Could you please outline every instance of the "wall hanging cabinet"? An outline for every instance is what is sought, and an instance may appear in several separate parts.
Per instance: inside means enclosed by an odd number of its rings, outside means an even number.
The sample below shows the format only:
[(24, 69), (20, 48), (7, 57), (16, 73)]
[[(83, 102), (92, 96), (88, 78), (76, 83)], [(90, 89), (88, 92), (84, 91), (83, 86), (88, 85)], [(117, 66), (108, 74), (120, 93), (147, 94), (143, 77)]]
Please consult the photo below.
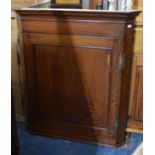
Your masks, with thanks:
[(125, 138), (125, 131), (127, 124), (127, 117), (128, 109), (132, 59), (131, 55), (133, 39), (133, 26), (135, 18), (139, 13), (139, 11), (113, 12), (106, 11), (82, 10), (48, 9), (42, 9), (27, 8), (16, 10), (17, 16), (19, 35), (19, 43), (21, 48), (20, 55), (22, 61), (23, 79), (25, 86), (27, 108), (28, 130), (33, 133), (54, 136), (100, 144), (106, 144), (116, 146), (123, 145)]

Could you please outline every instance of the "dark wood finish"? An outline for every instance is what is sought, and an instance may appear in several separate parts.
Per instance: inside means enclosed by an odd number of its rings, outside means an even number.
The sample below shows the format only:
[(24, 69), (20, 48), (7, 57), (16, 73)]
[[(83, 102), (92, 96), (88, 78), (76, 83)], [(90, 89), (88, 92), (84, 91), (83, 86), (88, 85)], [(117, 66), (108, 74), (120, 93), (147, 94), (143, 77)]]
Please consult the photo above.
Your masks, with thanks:
[[(22, 49), (21, 57), (23, 62), (24, 79), (27, 93), (28, 113), (28, 128), (30, 132), (84, 141), (101, 144), (106, 144), (116, 146), (123, 144), (125, 137), (126, 122), (128, 107), (131, 65), (131, 56), (133, 36), (133, 26), (135, 17), (140, 13), (138, 11), (124, 12), (85, 11), (75, 10), (74, 11), (45, 9), (41, 10), (30, 9), (24, 10), (16, 10), (18, 16), (19, 38)], [(126, 56), (124, 66), (121, 57), (124, 53)]]
[(142, 66), (137, 66), (136, 71), (136, 79), (135, 83), (136, 81), (135, 89), (135, 93), (138, 93), (134, 95), (134, 108), (135, 110), (136, 108), (136, 112), (134, 109), (134, 115), (135, 120), (142, 121), (143, 119), (143, 70)]
[(54, 8), (63, 8), (74, 9), (72, 8), (77, 9), (82, 9), (82, 4), (51, 4), (51, 6), (49, 7)]
[(16, 122), (15, 118), (14, 105), (14, 99), (12, 94), (11, 97), (11, 155), (18, 155), (19, 153), (19, 143), (17, 131)]

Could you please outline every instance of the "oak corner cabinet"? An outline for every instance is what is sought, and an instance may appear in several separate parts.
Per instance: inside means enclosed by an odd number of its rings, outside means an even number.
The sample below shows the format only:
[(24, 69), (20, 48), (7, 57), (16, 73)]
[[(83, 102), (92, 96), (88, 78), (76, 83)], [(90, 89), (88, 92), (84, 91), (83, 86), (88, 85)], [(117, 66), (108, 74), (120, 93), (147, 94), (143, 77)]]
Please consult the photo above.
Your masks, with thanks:
[(73, 10), (59, 9), (43, 9), (26, 8), (16, 10), (19, 33), (19, 41), (21, 49), (20, 57), (21, 57), (27, 104), (27, 110), (28, 130), (32, 133), (51, 136), (61, 137), (73, 140), (78, 140), (92, 143), (119, 146), (123, 144), (125, 139), (125, 131), (127, 123), (127, 117), (128, 109), (132, 59), (133, 27), (135, 18), (139, 13), (139, 11), (113, 12), (106, 11), (84, 10), (77, 9)]

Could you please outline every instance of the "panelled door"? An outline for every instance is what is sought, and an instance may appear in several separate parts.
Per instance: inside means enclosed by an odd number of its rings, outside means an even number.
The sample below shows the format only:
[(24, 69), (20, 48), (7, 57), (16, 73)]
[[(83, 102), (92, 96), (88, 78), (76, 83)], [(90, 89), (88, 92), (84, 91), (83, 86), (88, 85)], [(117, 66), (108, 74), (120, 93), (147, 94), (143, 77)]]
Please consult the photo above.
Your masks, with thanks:
[(120, 100), (121, 78), (121, 67), (119, 63), (120, 57), (122, 50), (122, 41), (118, 39), (90, 36), (68, 35), (24, 33), (23, 35), (24, 43), (23, 47), (24, 51), (24, 57), (26, 72), (26, 78), (28, 102), (28, 127), (30, 131), (47, 133), (47, 135), (52, 135), (93, 142), (104, 143), (107, 141), (111, 141), (111, 145), (113, 139), (116, 135), (118, 126), (117, 122), (118, 108)]

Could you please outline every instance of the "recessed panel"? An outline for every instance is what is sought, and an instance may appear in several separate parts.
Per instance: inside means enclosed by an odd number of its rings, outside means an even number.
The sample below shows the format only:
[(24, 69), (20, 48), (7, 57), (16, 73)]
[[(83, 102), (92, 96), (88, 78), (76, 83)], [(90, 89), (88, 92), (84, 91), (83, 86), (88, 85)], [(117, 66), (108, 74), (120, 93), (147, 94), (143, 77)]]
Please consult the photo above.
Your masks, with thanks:
[(37, 88), (36, 91), (36, 97), (38, 117), (42, 119), (47, 119), (53, 121), (63, 122), (82, 125), (85, 126), (97, 127), (102, 128), (106, 127), (108, 111), (109, 87), (111, 53), (112, 52), (108, 50), (104, 50), (76, 47), (71, 47), (55, 46), (39, 45), (35, 45), (33, 53), (34, 59), (35, 84)]

